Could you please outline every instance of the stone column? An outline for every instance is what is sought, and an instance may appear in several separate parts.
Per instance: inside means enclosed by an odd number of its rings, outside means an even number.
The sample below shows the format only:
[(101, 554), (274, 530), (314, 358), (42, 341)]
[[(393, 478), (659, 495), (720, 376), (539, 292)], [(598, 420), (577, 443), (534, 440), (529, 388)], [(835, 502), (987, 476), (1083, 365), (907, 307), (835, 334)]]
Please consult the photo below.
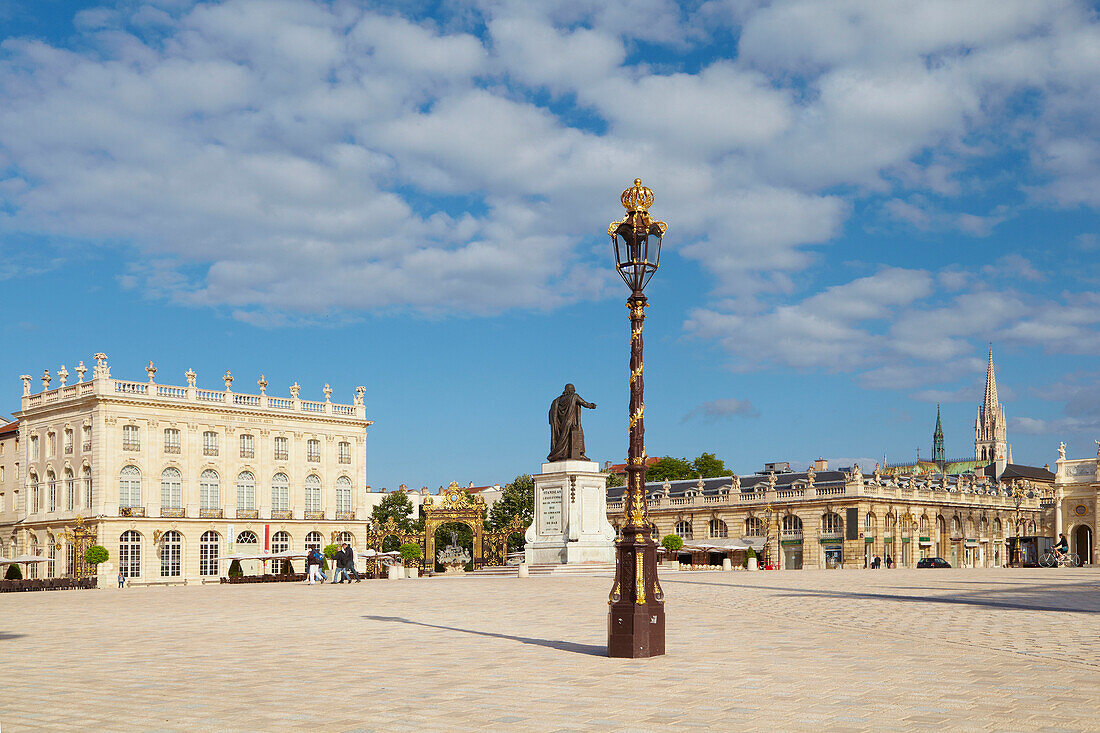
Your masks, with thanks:
[(1064, 498), (1064, 489), (1058, 486), (1055, 490), (1054, 521), (1055, 541), (1063, 532), (1063, 522), (1062, 505)]

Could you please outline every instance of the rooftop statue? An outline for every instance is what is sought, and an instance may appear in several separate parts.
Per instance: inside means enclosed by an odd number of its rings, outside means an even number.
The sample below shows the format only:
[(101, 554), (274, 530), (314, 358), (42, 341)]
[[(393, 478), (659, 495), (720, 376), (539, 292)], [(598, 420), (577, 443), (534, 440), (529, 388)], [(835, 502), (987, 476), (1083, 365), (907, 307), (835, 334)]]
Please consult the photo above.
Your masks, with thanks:
[(546, 461), (551, 462), (566, 460), (588, 460), (585, 454), (584, 438), (581, 423), (581, 408), (595, 409), (597, 404), (584, 401), (576, 392), (573, 384), (566, 384), (562, 394), (552, 401), (549, 412), (549, 423), (551, 432), (550, 451)]

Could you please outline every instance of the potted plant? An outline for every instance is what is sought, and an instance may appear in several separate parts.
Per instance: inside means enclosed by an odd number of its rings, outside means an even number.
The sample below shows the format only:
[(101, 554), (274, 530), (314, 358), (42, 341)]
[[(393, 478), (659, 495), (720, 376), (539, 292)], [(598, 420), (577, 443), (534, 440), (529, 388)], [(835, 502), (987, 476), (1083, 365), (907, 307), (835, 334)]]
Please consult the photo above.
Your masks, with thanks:
[[(324, 560), (322, 566), (322, 570), (328, 572), (330, 565), (328, 560), (334, 560), (336, 554), (340, 551), (341, 547), (339, 544), (332, 543), (325, 546), (322, 552)], [(328, 579), (330, 580), (335, 580), (335, 569), (333, 576)]]
[(675, 554), (683, 547), (683, 540), (679, 535), (673, 534), (668, 534), (661, 541), (661, 545), (672, 555), (672, 559), (665, 560), (662, 564), (666, 564), (677, 569), (679, 568), (679, 563)]
[(412, 578), (418, 577), (419, 569), (413, 562), (422, 558), (422, 551), (420, 545), (416, 543), (405, 543), (400, 546), (398, 551), (406, 568), (407, 577)]
[(21, 568), (16, 564), (14, 563), (9, 565), (4, 577), (7, 580), (22, 580), (23, 578)]
[(235, 559), (231, 563), (227, 572), (227, 576), (231, 579), (230, 582), (236, 582), (234, 579), (240, 578), (244, 575), (240, 563), (240, 561)]
[(746, 568), (751, 571), (754, 571), (758, 569), (758, 564), (757, 557), (753, 548), (750, 546), (747, 551), (746, 556)]

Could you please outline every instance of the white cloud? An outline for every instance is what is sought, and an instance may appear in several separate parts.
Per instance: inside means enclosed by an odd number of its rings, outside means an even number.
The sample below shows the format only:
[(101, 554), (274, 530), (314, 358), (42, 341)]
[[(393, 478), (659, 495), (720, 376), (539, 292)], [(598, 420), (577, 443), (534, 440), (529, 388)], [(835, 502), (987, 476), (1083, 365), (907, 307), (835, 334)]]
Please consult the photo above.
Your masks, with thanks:
[(700, 418), (707, 422), (713, 422), (735, 416), (758, 417), (760, 413), (750, 401), (733, 398), (725, 398), (704, 402), (692, 409), (682, 418), (682, 423), (695, 418)]

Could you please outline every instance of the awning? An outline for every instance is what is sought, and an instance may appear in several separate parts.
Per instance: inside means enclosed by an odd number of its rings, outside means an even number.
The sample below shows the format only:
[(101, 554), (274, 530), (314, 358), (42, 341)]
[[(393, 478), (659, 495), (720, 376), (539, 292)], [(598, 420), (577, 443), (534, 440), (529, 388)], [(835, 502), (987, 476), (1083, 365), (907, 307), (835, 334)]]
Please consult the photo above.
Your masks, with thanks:
[(746, 550), (750, 547), (756, 551), (763, 550), (766, 541), (764, 538), (746, 537), (741, 538), (716, 539), (703, 543), (693, 543), (689, 544), (685, 543), (682, 550), (710, 551), (721, 552), (740, 550)]

